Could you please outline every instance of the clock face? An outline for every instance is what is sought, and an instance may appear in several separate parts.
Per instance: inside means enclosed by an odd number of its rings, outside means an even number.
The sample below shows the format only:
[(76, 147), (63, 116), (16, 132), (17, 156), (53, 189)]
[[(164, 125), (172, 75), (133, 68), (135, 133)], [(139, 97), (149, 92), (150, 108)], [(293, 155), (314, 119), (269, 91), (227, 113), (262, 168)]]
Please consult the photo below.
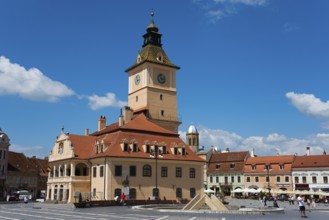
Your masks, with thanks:
[(160, 84), (164, 84), (166, 81), (166, 76), (163, 74), (161, 73), (157, 75), (157, 79)]
[(140, 76), (138, 75), (136, 75), (135, 79), (135, 83), (137, 86), (140, 82)]

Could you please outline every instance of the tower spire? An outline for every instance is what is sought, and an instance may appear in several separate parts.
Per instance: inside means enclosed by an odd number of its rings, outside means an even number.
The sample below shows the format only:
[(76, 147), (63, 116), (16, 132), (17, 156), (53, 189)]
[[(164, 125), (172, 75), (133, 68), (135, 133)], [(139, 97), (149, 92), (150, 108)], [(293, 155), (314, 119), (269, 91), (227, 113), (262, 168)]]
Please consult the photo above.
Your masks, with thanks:
[(155, 25), (154, 18), (154, 13), (153, 8), (150, 14), (151, 16), (151, 21), (149, 25), (148, 25), (146, 29), (147, 33), (143, 35), (144, 38), (144, 42), (143, 47), (144, 47), (149, 44), (150, 44), (162, 47), (161, 40), (161, 34), (157, 31), (159, 31), (158, 27)]

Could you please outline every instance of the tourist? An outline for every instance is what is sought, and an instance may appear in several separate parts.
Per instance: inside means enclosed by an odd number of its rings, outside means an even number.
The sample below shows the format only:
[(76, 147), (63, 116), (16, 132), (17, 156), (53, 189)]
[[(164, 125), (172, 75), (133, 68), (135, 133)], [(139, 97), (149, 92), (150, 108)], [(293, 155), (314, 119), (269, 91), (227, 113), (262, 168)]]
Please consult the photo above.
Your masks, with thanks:
[(115, 204), (118, 205), (119, 203), (119, 196), (117, 194), (114, 199), (115, 200)]
[(278, 204), (276, 199), (274, 199), (273, 204), (274, 207), (279, 208)]
[(307, 208), (308, 206), (309, 211), (311, 211), (311, 202), (309, 198), (307, 198), (306, 202), (307, 204)]
[(28, 199), (26, 195), (24, 198), (24, 203), (27, 204), (28, 203)]
[(264, 206), (267, 206), (267, 199), (265, 195), (263, 198), (263, 202)]
[(297, 199), (300, 213), (302, 218), (306, 218), (307, 217), (305, 213), (305, 205), (302, 197), (300, 195)]
[(311, 205), (312, 209), (315, 209), (316, 207), (315, 198), (312, 198)]
[(121, 205), (125, 205), (125, 203), (126, 197), (124, 193), (122, 193), (121, 197), (121, 201), (119, 201), (123, 204)]

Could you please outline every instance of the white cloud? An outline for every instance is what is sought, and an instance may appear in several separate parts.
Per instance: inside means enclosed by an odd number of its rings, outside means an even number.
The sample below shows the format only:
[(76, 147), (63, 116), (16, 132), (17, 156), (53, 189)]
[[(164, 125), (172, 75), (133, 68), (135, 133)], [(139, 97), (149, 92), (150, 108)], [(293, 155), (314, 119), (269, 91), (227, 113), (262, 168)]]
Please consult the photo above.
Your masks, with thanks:
[(29, 157), (36, 156), (36, 157), (41, 159), (45, 157), (45, 156), (49, 156), (49, 152), (48, 152), (44, 155), (42, 155), (42, 153), (47, 151), (47, 148), (42, 146), (24, 146), (17, 144), (13, 144), (11, 145), (10, 146), (10, 151), (13, 152), (22, 153), (26, 156)]
[(206, 11), (205, 14), (211, 23), (215, 23), (217, 22), (224, 17), (230, 15), (237, 13), (237, 6), (253, 6), (255, 7), (260, 6), (264, 6), (267, 4), (268, 0), (208, 0), (204, 1), (198, 0), (194, 0), (193, 3), (199, 6), (201, 9)]
[(39, 70), (35, 68), (28, 69), (28, 70), (18, 64), (12, 63), (11, 64), (10, 60), (3, 56), (0, 56), (0, 95), (18, 95), (22, 97), (30, 100), (43, 101), (47, 101), (52, 102), (57, 101), (61, 98), (66, 96), (70, 96), (74, 94), (74, 91), (69, 88), (65, 85), (58, 81), (54, 81), (46, 76)]
[(212, 23), (215, 23), (223, 17), (226, 16), (227, 13), (219, 9), (217, 10), (211, 10), (207, 12), (206, 16), (209, 18)]
[(300, 111), (306, 114), (317, 117), (329, 118), (329, 101), (324, 102), (317, 98), (312, 94), (300, 94), (292, 92), (288, 92), (287, 94), (286, 92), (286, 97), (290, 100), (293, 106), (294, 106)]
[(88, 106), (89, 105), (92, 110), (96, 110), (107, 107), (122, 107), (127, 105), (127, 102), (118, 100), (116, 99), (116, 95), (113, 93), (107, 93), (106, 96), (101, 96), (95, 95), (85, 97), (89, 100)]
[[(211, 146), (215, 147), (219, 150), (224, 150), (228, 148), (232, 151), (249, 151), (254, 149), (256, 154), (260, 156), (263, 155), (274, 155), (278, 154), (283, 155), (291, 155), (295, 154), (302, 155), (306, 154), (306, 147), (311, 147), (311, 154), (322, 154), (324, 150), (328, 151), (329, 141), (329, 134), (324, 133), (322, 134), (318, 134), (305, 138), (300, 139), (296, 138), (290, 138), (278, 133), (272, 133), (265, 136), (252, 136), (244, 138), (239, 135), (235, 133), (230, 132), (218, 129), (210, 129), (206, 127), (202, 126), (198, 126), (199, 135), (200, 141), (200, 147), (205, 145), (205, 150), (209, 150)], [(181, 131), (180, 134), (181, 137), (184, 141), (186, 138), (186, 133)]]

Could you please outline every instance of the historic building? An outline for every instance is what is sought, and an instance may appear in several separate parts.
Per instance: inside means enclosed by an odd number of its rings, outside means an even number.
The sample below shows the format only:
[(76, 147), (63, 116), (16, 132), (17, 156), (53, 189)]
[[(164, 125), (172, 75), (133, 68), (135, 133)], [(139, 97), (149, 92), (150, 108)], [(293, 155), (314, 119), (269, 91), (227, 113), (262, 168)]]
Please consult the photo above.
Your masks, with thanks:
[(231, 191), (238, 188), (243, 189), (244, 187), (244, 174), (243, 176), (244, 166), (245, 162), (250, 155), (249, 151), (233, 152), (226, 151), (220, 151), (222, 152), (213, 151), (210, 158), (207, 173), (208, 178), (207, 183), (209, 188), (215, 191), (216, 194), (221, 194), (227, 196), (231, 196)]
[(292, 165), (292, 176), (293, 190), (309, 190), (318, 191), (320, 190), (329, 192), (329, 184), (328, 180), (329, 176), (329, 155), (324, 154), (322, 155), (310, 155), (310, 148), (307, 148), (307, 154), (303, 156), (296, 156), (296, 157)]
[(6, 182), (7, 174), (7, 173), (8, 153), (10, 144), (10, 140), (6, 134), (6, 133), (3, 132), (1, 128), (0, 129), (0, 200), (6, 197), (6, 191), (7, 191), (5, 183)]
[(276, 156), (265, 156), (249, 157), (246, 162), (244, 168), (244, 176), (245, 188), (249, 188), (258, 189), (268, 192), (272, 190), (292, 190), (292, 164), (296, 156), (290, 155), (278, 155)]
[(48, 158), (40, 159), (33, 157), (32, 158), (26, 157), (23, 153), (19, 153), (8, 151), (8, 171), (6, 183), (7, 195), (10, 195), (16, 191), (21, 190), (28, 190), (31, 194), (33, 199), (39, 198), (43, 196), (47, 187), (47, 183), (48, 171), (47, 172), (48, 164)]
[(118, 121), (107, 125), (106, 116), (101, 116), (98, 121), (98, 130), (90, 135), (87, 129), (85, 135), (80, 135), (65, 133), (63, 129), (58, 137), (49, 157), (49, 171), (47, 190), (47, 199), (63, 201), (71, 203), (77, 200), (81, 193), (83, 199), (98, 200), (111, 200), (117, 195), (126, 194), (129, 199), (141, 200), (154, 199), (192, 199), (195, 195), (203, 193), (203, 168), (204, 162), (179, 136), (178, 127), (181, 123), (178, 118), (176, 88), (176, 71), (180, 68), (171, 62), (162, 47), (161, 38), (158, 28), (153, 22), (153, 13), (150, 25), (146, 28), (143, 45), (133, 65), (126, 70), (128, 74), (128, 104), (118, 117)]

